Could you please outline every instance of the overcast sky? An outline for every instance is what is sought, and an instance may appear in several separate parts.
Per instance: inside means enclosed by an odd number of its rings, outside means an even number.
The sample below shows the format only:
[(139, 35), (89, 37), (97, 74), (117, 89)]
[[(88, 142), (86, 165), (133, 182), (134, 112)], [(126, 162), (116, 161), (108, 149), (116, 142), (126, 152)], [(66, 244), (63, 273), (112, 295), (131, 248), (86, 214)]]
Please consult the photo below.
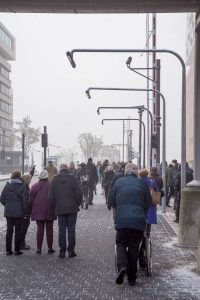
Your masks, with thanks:
[[(124, 106), (146, 104), (146, 93), (104, 92), (92, 92), (92, 99), (88, 100), (84, 91), (90, 86), (146, 88), (146, 80), (127, 69), (125, 62), (129, 54), (75, 54), (75, 60), (78, 67), (73, 70), (65, 55), (66, 51), (76, 48), (144, 48), (146, 41), (146, 14), (140, 14), (103, 15), (97, 14), (92, 15), (58, 14), (11, 14), (0, 13), (0, 20), (16, 38), (16, 61), (12, 62), (12, 73), (11, 77), (14, 96), (14, 121), (21, 121), (23, 117), (29, 115), (35, 127), (40, 127), (43, 131), (43, 125), (47, 126), (49, 137), (49, 143), (66, 149), (77, 145), (77, 138), (79, 133), (86, 132), (102, 136), (105, 144), (122, 143), (122, 122), (111, 122), (101, 125), (101, 118), (114, 118), (131, 116), (138, 117), (137, 112), (128, 111), (106, 110), (99, 117), (96, 112), (98, 106)], [(169, 54), (160, 54), (156, 56), (161, 60), (161, 91), (165, 96), (167, 104), (167, 161), (177, 158), (180, 162), (181, 106), (181, 67), (179, 61)], [(186, 14), (157, 14), (157, 48), (170, 49), (176, 51), (185, 59), (186, 22)], [(134, 66), (145, 67), (146, 59), (145, 55), (133, 54)], [(134, 135), (133, 139), (134, 149), (138, 150), (138, 126), (136, 122), (132, 126)], [(51, 155), (59, 149), (50, 147)], [(41, 150), (39, 144), (35, 148)]]

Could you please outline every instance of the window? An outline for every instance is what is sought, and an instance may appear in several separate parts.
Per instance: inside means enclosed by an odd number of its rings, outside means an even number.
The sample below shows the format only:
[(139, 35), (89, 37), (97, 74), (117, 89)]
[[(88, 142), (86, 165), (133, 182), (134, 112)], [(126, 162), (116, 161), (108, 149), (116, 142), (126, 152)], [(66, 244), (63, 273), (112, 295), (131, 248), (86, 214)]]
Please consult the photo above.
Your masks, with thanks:
[(0, 72), (2, 76), (9, 80), (9, 71), (6, 69), (1, 65), (0, 68)]
[(0, 123), (1, 127), (6, 129), (10, 129), (11, 125), (10, 127), (10, 121), (6, 119), (2, 118), (0, 118)]
[(9, 88), (3, 84), (1, 82), (1, 84), (0, 88), (2, 93), (5, 94), (5, 95), (10, 97), (11, 96), (11, 92), (10, 88)]
[(10, 37), (0, 28), (0, 39), (8, 48), (12, 49), (12, 41)]
[(8, 113), (12, 113), (12, 106), (9, 104), (3, 101), (2, 102), (1, 100), (0, 105), (1, 110), (2, 110)]

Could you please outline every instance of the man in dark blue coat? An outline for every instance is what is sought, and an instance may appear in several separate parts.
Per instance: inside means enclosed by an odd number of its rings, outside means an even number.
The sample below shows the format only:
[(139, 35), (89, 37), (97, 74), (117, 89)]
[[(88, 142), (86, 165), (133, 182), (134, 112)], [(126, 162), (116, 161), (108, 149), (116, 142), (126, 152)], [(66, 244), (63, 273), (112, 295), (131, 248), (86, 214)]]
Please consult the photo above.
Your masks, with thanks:
[(118, 270), (116, 281), (117, 284), (122, 284), (127, 272), (128, 280), (130, 285), (134, 285), (137, 277), (137, 262), (139, 254), (139, 246), (141, 242), (146, 225), (146, 215), (152, 201), (148, 185), (143, 181), (137, 177), (138, 171), (137, 166), (131, 163), (128, 163), (125, 168), (125, 176), (121, 178), (117, 179), (110, 192), (110, 201), (111, 207), (115, 210), (114, 223), (115, 223), (116, 235), (117, 266)]

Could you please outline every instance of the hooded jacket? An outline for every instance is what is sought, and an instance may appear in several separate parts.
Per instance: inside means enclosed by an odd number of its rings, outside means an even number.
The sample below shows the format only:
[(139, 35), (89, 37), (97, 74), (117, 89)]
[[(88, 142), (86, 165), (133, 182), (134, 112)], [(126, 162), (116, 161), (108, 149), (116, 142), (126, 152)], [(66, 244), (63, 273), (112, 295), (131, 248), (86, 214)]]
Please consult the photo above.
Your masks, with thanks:
[(26, 195), (26, 189), (25, 185), (21, 179), (11, 179), (11, 183), (7, 182), (3, 190), (0, 198), (0, 202), (5, 206), (4, 215), (6, 217), (12, 217), (16, 218), (23, 217), (25, 212), (25, 206), (24, 199), (26, 198), (25, 193)]
[(57, 176), (53, 179), (50, 185), (49, 192), (49, 199), (51, 203), (55, 208), (56, 215), (69, 214), (75, 213), (79, 211), (79, 207), (81, 203), (82, 197), (82, 195), (81, 190), (76, 178), (72, 175), (70, 174), (68, 170), (61, 170)]

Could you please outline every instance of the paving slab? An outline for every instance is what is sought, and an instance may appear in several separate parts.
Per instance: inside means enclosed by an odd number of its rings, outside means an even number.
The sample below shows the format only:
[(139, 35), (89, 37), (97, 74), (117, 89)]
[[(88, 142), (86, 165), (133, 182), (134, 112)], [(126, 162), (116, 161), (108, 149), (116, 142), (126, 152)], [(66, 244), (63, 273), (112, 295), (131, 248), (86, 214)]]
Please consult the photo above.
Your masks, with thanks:
[(81, 210), (78, 215), (77, 228), (77, 243), (76, 247), (77, 257), (71, 258), (59, 259), (57, 255), (59, 250), (57, 243), (57, 235), (58, 231), (56, 222), (54, 227), (54, 246), (56, 253), (51, 255), (47, 255), (47, 247), (45, 242), (41, 255), (35, 255), (36, 242), (35, 238), (36, 226), (32, 221), (27, 238), (27, 243), (31, 245), (31, 250), (24, 252), (24, 255), (18, 257), (5, 255), (5, 226), (0, 229), (0, 299), (32, 299), (50, 299), (55, 300), (70, 299), (95, 299), (100, 300), (111, 299), (116, 300), (120, 299), (163, 300), (167, 299), (180, 300), (195, 300), (200, 299), (200, 277), (196, 272), (196, 262), (195, 258), (190, 250), (176, 247), (177, 236), (175, 231), (166, 217), (158, 210), (158, 224), (152, 227), (153, 257), (153, 277), (146, 277), (144, 271), (139, 271), (136, 285), (132, 287), (128, 285), (126, 280), (122, 286), (115, 285), (114, 250), (115, 240), (115, 232), (113, 228), (113, 221), (112, 212), (107, 210), (103, 196), (99, 193), (95, 198), (94, 205), (87, 210)]

